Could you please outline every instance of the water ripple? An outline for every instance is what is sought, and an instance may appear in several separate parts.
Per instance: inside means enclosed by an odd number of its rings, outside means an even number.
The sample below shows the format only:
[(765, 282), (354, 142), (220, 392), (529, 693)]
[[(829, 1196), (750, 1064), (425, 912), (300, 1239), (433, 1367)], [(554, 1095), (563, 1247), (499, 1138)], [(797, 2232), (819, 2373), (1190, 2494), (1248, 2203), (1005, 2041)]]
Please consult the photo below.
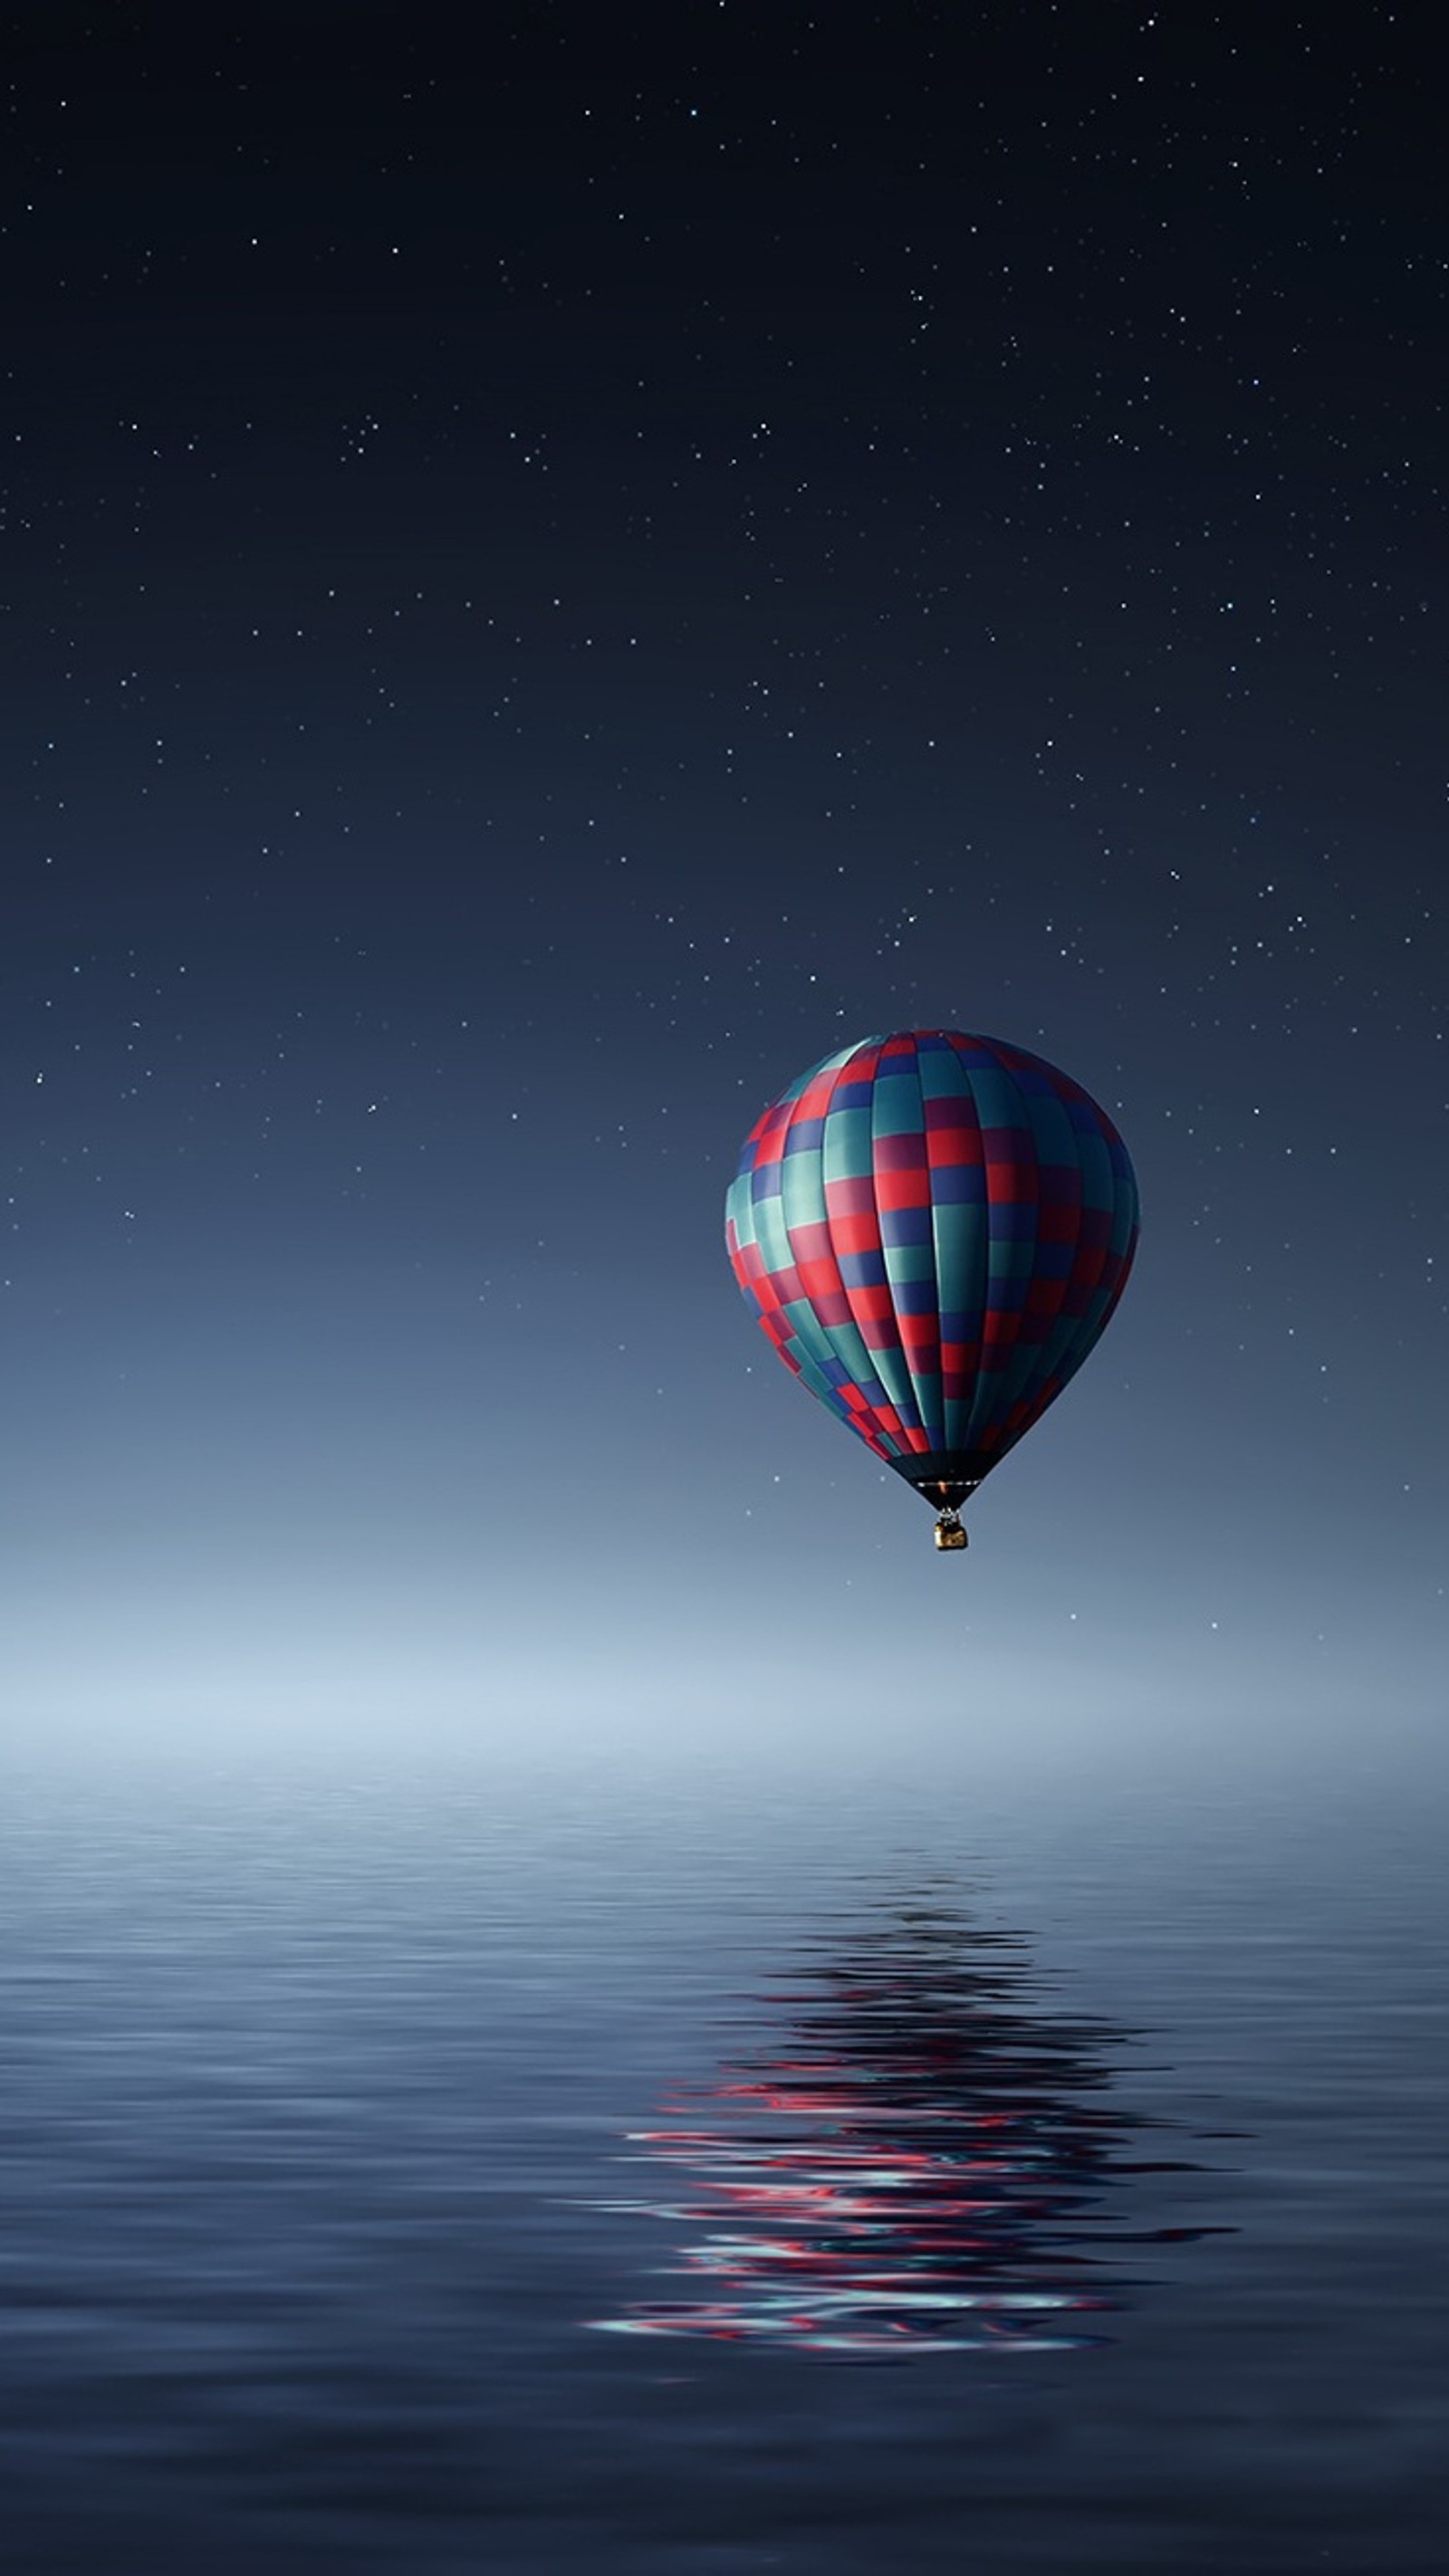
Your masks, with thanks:
[(1058, 2350), (1101, 2343), (1105, 2315), (1124, 2304), (1128, 2277), (1115, 2248), (1207, 2232), (1156, 2228), (1128, 2236), (1123, 2185), (1147, 2168), (1128, 2149), (1150, 2122), (1115, 2098), (1115, 2062), (1130, 2036), (1106, 2020), (1052, 2010), (1023, 1936), (978, 1924), (948, 1900), (909, 1900), (870, 1924), (813, 1946), (816, 1964), (802, 1993), (761, 1999), (790, 2009), (779, 2043), (667, 2102), (656, 2125), (627, 2133), (631, 2159), (679, 2177), (673, 2191), (594, 2204), (702, 2229), (668, 2269), (691, 2283), (692, 2296), (634, 2302), (622, 2314), (587, 2321), (609, 2332), (776, 2341), (825, 2351), (891, 2354), (989, 2349)]

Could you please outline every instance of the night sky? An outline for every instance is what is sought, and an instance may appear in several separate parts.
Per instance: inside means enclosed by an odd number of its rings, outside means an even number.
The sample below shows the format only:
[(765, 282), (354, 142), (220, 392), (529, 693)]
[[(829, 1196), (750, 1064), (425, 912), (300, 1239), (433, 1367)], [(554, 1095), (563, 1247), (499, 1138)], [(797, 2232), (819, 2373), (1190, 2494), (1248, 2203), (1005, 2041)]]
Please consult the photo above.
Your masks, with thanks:
[[(10, 13), (4, 236), (3, 1469), (5, 1731), (23, 1744), (525, 1744), (1142, 1743), (1383, 1741), (1434, 1716), (1446, 1651), (1445, 382), (1444, 144), (1433, 12), (1027, 6), (330, 7), (69, 7)], [(744, 1132), (777, 1088), (846, 1040), (917, 1023), (986, 1030), (1063, 1064), (1112, 1111), (1138, 1166), (1145, 1222), (1135, 1277), (1093, 1361), (971, 1508), (969, 1556), (937, 1558), (927, 1510), (790, 1382), (743, 1308), (722, 1253), (722, 1199)]]

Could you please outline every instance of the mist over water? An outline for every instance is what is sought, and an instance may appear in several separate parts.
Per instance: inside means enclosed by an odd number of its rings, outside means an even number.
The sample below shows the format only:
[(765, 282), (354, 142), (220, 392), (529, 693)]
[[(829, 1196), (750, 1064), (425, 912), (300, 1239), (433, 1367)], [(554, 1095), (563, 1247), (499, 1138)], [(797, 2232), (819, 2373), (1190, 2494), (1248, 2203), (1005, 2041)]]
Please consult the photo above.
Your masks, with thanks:
[(801, 1766), (541, 1757), (533, 1761), (58, 1764), (13, 1778), (0, 1827), (0, 2438), (14, 2566), (38, 2571), (303, 2568), (873, 2571), (918, 2567), (1424, 2570), (1438, 2563), (1444, 2216), (1443, 1778), (1402, 1745), (1393, 1761), (1178, 1775), (972, 1766), (925, 1754)]

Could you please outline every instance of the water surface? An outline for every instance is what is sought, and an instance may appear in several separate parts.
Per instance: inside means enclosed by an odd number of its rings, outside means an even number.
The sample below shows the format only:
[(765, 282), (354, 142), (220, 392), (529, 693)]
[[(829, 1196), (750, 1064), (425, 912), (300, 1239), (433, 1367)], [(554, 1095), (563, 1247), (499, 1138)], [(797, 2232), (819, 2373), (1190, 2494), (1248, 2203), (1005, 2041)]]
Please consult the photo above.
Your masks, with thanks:
[(60, 1773), (14, 1781), (0, 1832), (0, 2368), (8, 2565), (41, 2571), (321, 2569), (707, 2571), (776, 2567), (809, 2576), (912, 2570), (1407, 2571), (1441, 2564), (1445, 2092), (1441, 1799), (1421, 1781), (1166, 1788), (977, 1782), (936, 1772), (818, 1780), (540, 1766), (430, 1774)]

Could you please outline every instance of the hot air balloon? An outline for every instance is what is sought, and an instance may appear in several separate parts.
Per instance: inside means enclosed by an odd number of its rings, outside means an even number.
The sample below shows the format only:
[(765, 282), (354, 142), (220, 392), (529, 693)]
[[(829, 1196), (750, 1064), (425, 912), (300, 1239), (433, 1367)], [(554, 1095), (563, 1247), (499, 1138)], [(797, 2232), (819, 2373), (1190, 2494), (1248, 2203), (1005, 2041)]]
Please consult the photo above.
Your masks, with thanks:
[(726, 1246), (742, 1293), (787, 1369), (938, 1511), (936, 1546), (953, 1551), (967, 1545), (959, 1507), (1044, 1412), (1094, 1348), (1126, 1283), (1138, 1236), (1138, 1194), (1130, 1159), (1112, 1121), (1079, 1085), (1045, 1060), (994, 1038), (932, 1028), (869, 1038), (826, 1057), (782, 1091), (751, 1130), (726, 1206)]

